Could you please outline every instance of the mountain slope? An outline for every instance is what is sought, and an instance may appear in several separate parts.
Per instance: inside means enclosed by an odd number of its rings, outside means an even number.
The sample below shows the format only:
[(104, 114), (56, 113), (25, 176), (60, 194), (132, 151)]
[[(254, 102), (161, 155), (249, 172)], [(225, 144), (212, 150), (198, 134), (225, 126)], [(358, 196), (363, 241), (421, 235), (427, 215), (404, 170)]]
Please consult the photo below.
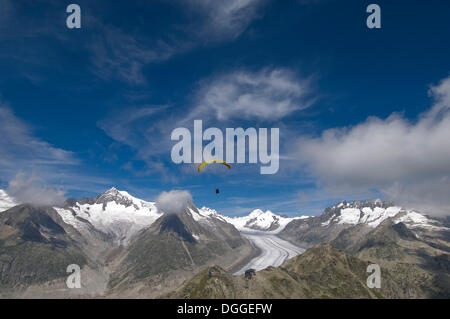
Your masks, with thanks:
[[(68, 199), (63, 207), (39, 207), (31, 205), (22, 205), (16, 206), (0, 214), (0, 292), (1, 296), (44, 297), (110, 296), (131, 297), (142, 296), (141, 292), (135, 289), (144, 289), (148, 296), (155, 296), (176, 286), (199, 271), (201, 267), (214, 262), (228, 269), (239, 267), (257, 254), (258, 250), (232, 225), (219, 216), (200, 211), (193, 205), (180, 214), (167, 214), (158, 211), (154, 203), (140, 200), (123, 191), (113, 188), (94, 198), (85, 198), (80, 200)], [(67, 265), (76, 264), (82, 268), (82, 289), (74, 291), (67, 288), (65, 284)]]
[(57, 213), (52, 208), (36, 207), (29, 205), (18, 205), (0, 214), (0, 286), (3, 293), (7, 289), (15, 288), (47, 282), (59, 278), (65, 278), (67, 266), (71, 264), (77, 264), (81, 267), (87, 263), (88, 259), (82, 252), (81, 247), (71, 238), (69, 229), (65, 227), (64, 223)]
[(218, 298), (399, 298), (404, 297), (402, 288), (388, 271), (382, 269), (383, 283), (381, 289), (369, 289), (366, 284), (368, 274), (366, 271), (368, 263), (335, 248), (329, 244), (321, 244), (308, 250), (303, 254), (287, 261), (280, 267), (273, 267), (260, 271), (246, 284), (244, 276), (233, 276), (219, 267), (212, 267), (201, 272), (174, 291), (164, 297), (171, 298), (195, 299)]
[(199, 271), (206, 265), (216, 263), (226, 268), (231, 269), (239, 266), (255, 253), (255, 249), (240, 234), (233, 226), (220, 219), (203, 215), (193, 206), (178, 214), (165, 214), (161, 217), (149, 228), (143, 231), (132, 241), (116, 271), (113, 275), (110, 285), (113, 289), (113, 295), (126, 295), (137, 289), (142, 296), (155, 296), (179, 285), (183, 281)]
[[(411, 282), (413, 287), (420, 287), (407, 292), (408, 297), (450, 298), (450, 245), (445, 240), (449, 235), (449, 229), (444, 229), (431, 231), (427, 229), (410, 229), (403, 222), (396, 223), (391, 220), (386, 220), (379, 227), (368, 233), (365, 237), (355, 241), (350, 245), (342, 245), (344, 249), (364, 260), (371, 260), (385, 267), (402, 279), (402, 282)], [(339, 244), (341, 235), (333, 242)]]

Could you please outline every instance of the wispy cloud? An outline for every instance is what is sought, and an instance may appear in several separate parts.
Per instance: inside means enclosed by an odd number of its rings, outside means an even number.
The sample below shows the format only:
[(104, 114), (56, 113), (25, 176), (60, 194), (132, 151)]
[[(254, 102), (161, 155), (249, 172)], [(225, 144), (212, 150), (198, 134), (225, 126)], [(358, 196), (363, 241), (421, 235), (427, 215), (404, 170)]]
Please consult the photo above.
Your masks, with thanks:
[[(93, 15), (95, 5), (82, 4), (82, 29), (88, 28), (93, 31), (74, 37), (55, 21), (61, 21), (63, 9), (58, 1), (45, 1), (42, 11), (35, 15), (22, 13), (26, 4), (7, 0), (0, 0), (0, 36), (1, 40), (15, 41), (19, 39), (42, 42), (43, 38), (57, 39), (62, 42), (67, 50), (75, 50), (79, 55), (80, 51), (88, 55), (93, 74), (104, 80), (118, 80), (133, 86), (142, 86), (146, 84), (145, 68), (150, 65), (164, 62), (176, 55), (183, 54), (195, 48), (202, 47), (212, 42), (216, 43), (235, 39), (259, 16), (266, 0), (232, 0), (226, 1), (192, 0), (173, 2), (171, 6), (180, 16), (180, 20), (161, 30), (149, 33), (120, 26), (120, 21), (109, 20), (106, 12), (102, 15)], [(44, 64), (48, 67), (55, 66), (48, 63), (63, 63), (47, 57), (54, 52), (46, 46), (37, 45), (35, 50), (39, 50), (46, 59), (42, 59), (28, 52), (12, 52), (3, 49), (0, 55), (15, 61), (26, 62), (26, 67), (19, 65), (20, 74), (34, 81), (43, 81), (33, 71), (34, 66)], [(146, 9), (143, 4), (140, 9)]]
[[(174, 175), (170, 173), (164, 161), (168, 159), (170, 154), (170, 132), (176, 122), (170, 114), (170, 106), (146, 105), (141, 107), (131, 107), (113, 112), (105, 119), (98, 121), (97, 125), (111, 138), (116, 142), (129, 147), (135, 152), (135, 158), (126, 163), (122, 168), (131, 172), (138, 176), (146, 176), (154, 174), (160, 174), (166, 181), (175, 181), (176, 179)], [(140, 161), (146, 164), (145, 168), (136, 169), (132, 162)]]
[(131, 107), (125, 110), (118, 110), (112, 113), (109, 117), (98, 122), (98, 126), (108, 135), (113, 139), (117, 141), (135, 148), (138, 148), (147, 143), (152, 141), (150, 132), (154, 126), (149, 124), (155, 124), (156, 115), (167, 108), (166, 106), (160, 106), (146, 105), (141, 107)]
[[(297, 111), (309, 107), (313, 101), (313, 91), (310, 85), (311, 79), (299, 77), (293, 70), (281, 68), (265, 68), (256, 72), (240, 70), (216, 76), (200, 82), (197, 93), (192, 94), (196, 97), (180, 112), (176, 106), (159, 106), (145, 105), (141, 107), (135, 107), (123, 108), (112, 113), (106, 118), (98, 122), (98, 126), (110, 137), (115, 141), (132, 148), (136, 153), (135, 160), (144, 161), (147, 165), (148, 169), (136, 171), (137, 175), (149, 175), (155, 173), (163, 174), (166, 178), (174, 180), (169, 173), (164, 160), (170, 160), (170, 150), (172, 146), (170, 135), (173, 129), (179, 127), (191, 127), (194, 120), (200, 119), (212, 126), (221, 126), (223, 122), (235, 120), (247, 120), (252, 121), (256, 124), (262, 121), (277, 121)], [(132, 162), (126, 164), (123, 168), (134, 172)]]
[(187, 119), (212, 117), (219, 121), (225, 121), (231, 119), (243, 119), (261, 121), (277, 121), (296, 111), (308, 108), (313, 102), (312, 97), (311, 78), (302, 78), (291, 70), (283, 68), (265, 68), (256, 72), (240, 70), (217, 76), (205, 82), (197, 94), (196, 106), (191, 112)]
[(105, 24), (100, 20), (90, 17), (91, 23), (95, 24), (102, 36), (95, 36), (90, 47), (93, 54), (92, 59), (95, 74), (104, 79), (118, 79), (133, 85), (147, 84), (144, 72), (145, 67), (151, 64), (164, 62), (175, 55), (184, 53), (193, 49), (211, 42), (218, 42), (227, 41), (237, 38), (259, 14), (262, 6), (268, 0), (235, 0), (225, 1), (195, 0), (179, 1), (179, 8), (185, 15), (190, 16), (189, 23), (182, 23), (166, 31), (163, 35), (150, 37), (146, 35), (133, 33), (127, 33), (123, 30), (115, 26)]
[[(150, 41), (147, 37), (126, 33), (122, 30), (113, 26), (104, 25), (97, 23), (101, 31), (101, 35), (94, 37), (93, 41), (90, 48), (93, 52), (92, 59), (95, 74), (104, 79), (118, 79), (134, 85), (146, 84), (146, 79), (143, 72), (146, 65), (153, 63), (158, 63), (167, 60), (175, 54), (185, 50), (185, 47), (178, 43), (168, 43), (163, 40)], [(151, 41), (156, 43), (149, 44)]]
[(386, 119), (372, 117), (355, 126), (327, 130), (318, 138), (302, 138), (298, 144), (296, 157), (306, 166), (322, 185), (337, 190), (358, 192), (372, 190), (377, 190), (396, 202), (418, 209), (424, 209), (431, 214), (450, 214), (450, 200), (448, 196), (450, 192), (450, 145), (447, 140), (450, 135), (450, 76), (436, 86), (432, 86), (429, 92), (434, 99), (434, 106), (422, 115), (414, 122), (407, 120), (400, 114), (393, 114)]
[(253, 21), (262, 15), (262, 9), (270, 0), (230, 0), (226, 1), (204, 0), (188, 0), (182, 2), (184, 6), (189, 6), (195, 12), (201, 14), (197, 19), (200, 23), (195, 26), (196, 34), (208, 41), (213, 41), (233, 39), (242, 34), (250, 24)]
[(30, 193), (35, 190), (39, 194), (49, 199), (41, 199), (40, 204), (55, 202), (63, 196), (65, 190), (81, 190), (85, 192), (94, 191), (92, 192), (104, 191), (106, 187), (114, 183), (106, 177), (99, 177), (94, 174), (87, 174), (84, 165), (73, 152), (55, 146), (35, 135), (31, 127), (25, 122), (16, 116), (7, 103), (0, 101), (0, 182), (4, 183), (10, 181), (10, 194), (35, 203), (39, 202), (31, 197)]
[(49, 143), (34, 136), (30, 128), (25, 123), (15, 116), (10, 107), (5, 102), (0, 102), (0, 158), (1, 170), (15, 171), (17, 167), (30, 167), (38, 165), (70, 165), (77, 164), (78, 160), (74, 156), (72, 152), (59, 148), (53, 146)]

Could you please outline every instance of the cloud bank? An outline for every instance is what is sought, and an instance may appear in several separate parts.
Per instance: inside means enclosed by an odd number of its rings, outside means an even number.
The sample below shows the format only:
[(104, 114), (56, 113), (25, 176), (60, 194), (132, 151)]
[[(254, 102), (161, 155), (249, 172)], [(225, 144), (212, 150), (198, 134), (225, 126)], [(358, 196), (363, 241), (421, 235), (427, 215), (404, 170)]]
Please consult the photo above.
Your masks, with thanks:
[(53, 206), (59, 206), (63, 204), (65, 200), (65, 191), (47, 185), (43, 179), (34, 174), (27, 176), (24, 172), (20, 171), (9, 183), (7, 190), (7, 193), (20, 203), (27, 203), (36, 205)]
[(372, 117), (355, 126), (332, 129), (324, 131), (321, 136), (313, 138), (303, 138), (298, 141), (296, 156), (321, 185), (335, 190), (358, 193), (370, 190), (379, 191), (389, 199), (411, 208), (421, 209), (430, 214), (439, 215), (450, 215), (450, 209), (450, 145), (450, 76), (439, 84), (430, 88), (429, 94), (434, 100), (433, 106), (413, 123), (399, 114), (393, 114), (386, 119)]

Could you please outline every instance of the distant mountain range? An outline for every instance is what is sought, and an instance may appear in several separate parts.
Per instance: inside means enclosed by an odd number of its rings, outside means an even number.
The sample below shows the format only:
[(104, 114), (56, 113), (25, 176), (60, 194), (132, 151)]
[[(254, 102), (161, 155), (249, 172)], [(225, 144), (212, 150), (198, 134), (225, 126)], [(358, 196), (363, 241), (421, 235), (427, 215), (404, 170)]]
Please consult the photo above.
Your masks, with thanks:
[[(43, 207), (18, 203), (4, 191), (0, 190), (0, 297), (52, 297), (63, 298), (96, 297), (141, 297), (221, 298), (225, 297), (248, 298), (411, 298), (450, 297), (450, 233), (448, 220), (439, 220), (379, 200), (343, 202), (328, 208), (320, 216), (287, 218), (268, 211), (256, 210), (243, 217), (227, 217), (210, 208), (198, 208), (191, 204), (178, 214), (168, 214), (157, 210), (156, 203), (140, 200), (123, 191), (113, 188), (94, 198), (68, 199), (62, 207)], [(257, 272), (256, 279), (245, 284), (243, 277), (231, 275), (262, 252), (249, 238), (266, 235), (286, 240), (300, 247), (309, 248), (305, 253), (286, 261), (279, 267), (271, 267)], [(385, 286), (380, 290), (370, 290), (364, 285), (365, 267), (370, 263), (378, 263), (383, 269)], [(69, 264), (78, 264), (82, 269), (82, 289), (68, 289), (65, 284), (66, 269)], [(267, 237), (275, 249), (279, 244)]]
[(342, 202), (335, 206), (326, 209), (322, 215), (302, 220), (296, 220), (288, 224), (280, 233), (280, 237), (303, 247), (312, 247), (318, 244), (326, 242), (362, 260), (376, 263), (386, 268), (396, 281), (404, 287), (404, 297), (413, 298), (442, 297), (450, 298), (450, 226), (446, 220), (433, 219), (417, 212), (401, 208), (390, 203), (379, 200), (370, 201)]
[(389, 202), (385, 202), (378, 199), (374, 200), (348, 202), (344, 201), (334, 206), (327, 208), (322, 215), (304, 219), (298, 219), (291, 222), (281, 231), (280, 236), (286, 239), (306, 247), (319, 243), (334, 241), (344, 230), (351, 229), (360, 229), (361, 235), (365, 234), (381, 225), (384, 221), (389, 220), (396, 224), (401, 223), (405, 224), (408, 228), (420, 230), (421, 229), (438, 231), (446, 229), (442, 221), (430, 218), (418, 212), (410, 210), (406, 210)]
[(241, 217), (236, 217), (232, 218), (224, 216), (223, 217), (226, 221), (234, 225), (238, 230), (243, 231), (251, 232), (252, 230), (257, 231), (265, 231), (273, 233), (277, 233), (281, 231), (289, 223), (294, 220), (307, 218), (307, 216), (290, 218), (277, 215), (268, 210), (264, 212), (259, 209), (257, 209), (252, 211), (249, 215)]

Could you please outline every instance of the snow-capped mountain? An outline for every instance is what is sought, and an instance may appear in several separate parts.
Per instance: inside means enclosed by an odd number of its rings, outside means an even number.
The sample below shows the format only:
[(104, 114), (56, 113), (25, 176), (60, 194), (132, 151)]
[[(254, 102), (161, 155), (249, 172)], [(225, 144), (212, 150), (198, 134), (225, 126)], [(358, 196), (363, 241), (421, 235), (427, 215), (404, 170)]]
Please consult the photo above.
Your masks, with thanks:
[(3, 190), (0, 189), (0, 212), (4, 211), (8, 209), (17, 205), (17, 204), (14, 199), (10, 196)]
[(54, 208), (66, 223), (70, 224), (83, 233), (87, 231), (91, 225), (96, 229), (110, 236), (120, 244), (126, 245), (133, 236), (141, 230), (149, 226), (161, 216), (154, 203), (141, 200), (132, 196), (126, 192), (112, 188), (95, 198), (79, 200), (69, 200), (64, 208)]
[(274, 234), (279, 232), (289, 223), (294, 220), (298, 219), (307, 218), (307, 216), (290, 218), (277, 215), (268, 210), (265, 212), (259, 209), (253, 210), (249, 215), (240, 217), (235, 217), (233, 218), (221, 215), (215, 211), (207, 208), (202, 208), (201, 211), (207, 213), (211, 215), (217, 216), (222, 219), (233, 225), (240, 231), (264, 231), (269, 232)]
[(321, 226), (328, 227), (334, 223), (342, 225), (351, 225), (364, 224), (372, 228), (375, 228), (385, 220), (389, 218), (393, 218), (394, 223), (404, 222), (409, 227), (439, 227), (437, 221), (433, 220), (418, 212), (405, 209), (388, 202), (384, 202), (379, 199), (373, 200), (348, 202), (342, 200), (338, 205), (328, 208), (325, 213), (329, 217), (321, 223)]
[(395, 225), (400, 223), (420, 237), (420, 232), (439, 232), (448, 230), (443, 223), (418, 212), (412, 210), (408, 210), (394, 204), (377, 199), (373, 200), (348, 202), (343, 201), (336, 205), (326, 209), (321, 215), (312, 217), (307, 219), (295, 220), (288, 224), (279, 235), (284, 239), (298, 244), (303, 247), (308, 247), (315, 244), (323, 242), (332, 242), (340, 238), (346, 237), (346, 241), (350, 242), (358, 238), (362, 238), (370, 232), (375, 230), (387, 223), (391, 223)]

